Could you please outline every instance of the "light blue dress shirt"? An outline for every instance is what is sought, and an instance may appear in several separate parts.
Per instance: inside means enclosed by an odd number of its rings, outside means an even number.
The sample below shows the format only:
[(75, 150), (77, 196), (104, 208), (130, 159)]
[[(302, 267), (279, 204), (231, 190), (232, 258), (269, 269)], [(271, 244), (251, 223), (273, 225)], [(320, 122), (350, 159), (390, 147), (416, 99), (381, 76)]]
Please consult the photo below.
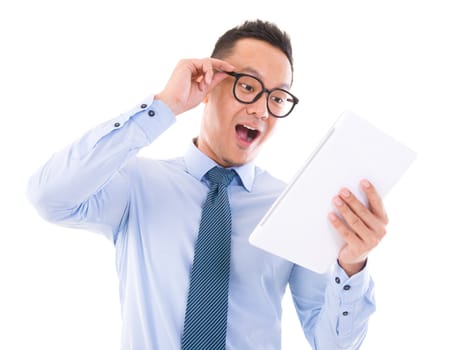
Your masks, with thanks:
[[(178, 350), (183, 326), (189, 279), (202, 208), (209, 188), (203, 176), (215, 163), (192, 144), (184, 157), (170, 160), (153, 160), (137, 156), (138, 151), (151, 143), (176, 120), (166, 105), (150, 97), (130, 111), (91, 130), (67, 148), (57, 153), (31, 177), (28, 187), (28, 197), (44, 219), (61, 225), (99, 232), (109, 238), (115, 246), (123, 323), (122, 350)], [(251, 163), (235, 168), (238, 176), (228, 188), (233, 222), (227, 341), (227, 350), (277, 350), (281, 348), (281, 328), (282, 298), (288, 284), (306, 337), (314, 349), (358, 349), (367, 331), (368, 319), (374, 310), (373, 283), (366, 268), (350, 278), (337, 264), (326, 274), (317, 274), (251, 246), (248, 241), (250, 233), (282, 190), (285, 184)]]

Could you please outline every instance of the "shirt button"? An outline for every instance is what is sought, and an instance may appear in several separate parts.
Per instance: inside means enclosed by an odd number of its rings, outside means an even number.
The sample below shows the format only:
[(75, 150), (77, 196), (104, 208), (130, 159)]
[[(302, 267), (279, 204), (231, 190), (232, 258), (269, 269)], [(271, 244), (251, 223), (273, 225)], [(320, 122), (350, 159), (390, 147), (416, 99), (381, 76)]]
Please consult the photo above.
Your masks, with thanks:
[(351, 289), (351, 286), (350, 285), (346, 285), (342, 288), (346, 291), (347, 291)]
[(152, 117), (156, 114), (155, 113), (153, 110), (149, 110), (148, 113), (149, 116)]
[(119, 127), (120, 125), (119, 121), (118, 123), (117, 121), (114, 125), (114, 127)]
[(348, 314), (348, 311), (345, 311), (341, 314), (344, 316), (348, 316), (349, 312)]
[(141, 104), (141, 106), (140, 106), (142, 109), (147, 108), (147, 104)]
[(339, 283), (341, 282), (339, 277), (335, 277), (335, 281), (337, 284), (341, 284)]

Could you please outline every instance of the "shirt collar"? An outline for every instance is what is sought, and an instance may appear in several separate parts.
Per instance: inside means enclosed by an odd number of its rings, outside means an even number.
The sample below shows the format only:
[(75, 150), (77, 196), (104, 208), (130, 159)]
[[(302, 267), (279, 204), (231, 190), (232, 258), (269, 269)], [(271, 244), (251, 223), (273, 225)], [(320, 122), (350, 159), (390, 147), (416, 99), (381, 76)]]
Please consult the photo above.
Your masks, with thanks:
[[(184, 157), (184, 159), (187, 170), (192, 176), (201, 181), (204, 175), (212, 168), (218, 164), (199, 150), (192, 141)], [(240, 166), (230, 168), (235, 170), (239, 177), (239, 181), (248, 192), (251, 193), (255, 177), (255, 164), (251, 162)]]

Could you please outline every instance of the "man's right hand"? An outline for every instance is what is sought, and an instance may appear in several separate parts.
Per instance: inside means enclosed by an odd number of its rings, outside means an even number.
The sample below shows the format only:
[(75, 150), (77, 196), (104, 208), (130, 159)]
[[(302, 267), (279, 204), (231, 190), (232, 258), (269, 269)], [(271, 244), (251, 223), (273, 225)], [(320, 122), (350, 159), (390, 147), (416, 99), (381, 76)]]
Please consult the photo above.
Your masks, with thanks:
[(228, 75), (219, 71), (233, 71), (234, 67), (225, 61), (213, 58), (207, 58), (203, 59), (186, 59), (182, 60), (178, 63), (165, 87), (159, 94), (155, 95), (155, 99), (159, 99), (167, 105), (175, 115), (175, 116), (195, 107), (202, 102), (206, 95), (210, 91)]

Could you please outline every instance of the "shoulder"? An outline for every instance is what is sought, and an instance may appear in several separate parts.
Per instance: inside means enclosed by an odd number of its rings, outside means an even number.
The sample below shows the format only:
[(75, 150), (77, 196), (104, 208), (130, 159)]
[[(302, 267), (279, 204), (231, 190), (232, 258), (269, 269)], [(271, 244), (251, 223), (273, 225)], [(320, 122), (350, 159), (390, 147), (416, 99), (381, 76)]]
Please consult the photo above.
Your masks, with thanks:
[(144, 178), (153, 178), (158, 176), (162, 178), (167, 176), (171, 179), (178, 178), (182, 175), (187, 175), (185, 163), (183, 157), (179, 157), (170, 159), (157, 159), (141, 157), (135, 157), (128, 162), (124, 170), (131, 173), (133, 177)]

